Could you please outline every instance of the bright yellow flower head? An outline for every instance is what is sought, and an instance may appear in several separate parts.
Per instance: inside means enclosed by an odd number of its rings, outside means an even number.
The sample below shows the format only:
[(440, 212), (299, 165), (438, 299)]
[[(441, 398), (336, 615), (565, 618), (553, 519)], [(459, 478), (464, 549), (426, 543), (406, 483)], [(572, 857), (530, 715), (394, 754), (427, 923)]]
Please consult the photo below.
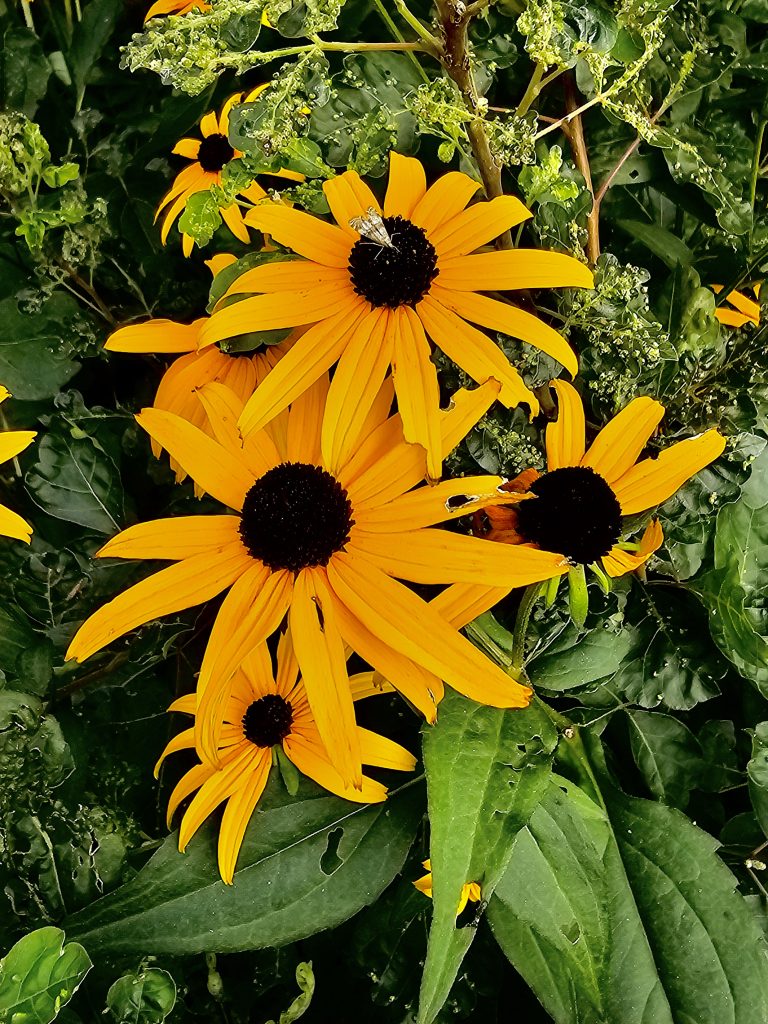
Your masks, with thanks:
[(576, 566), (601, 564), (608, 577), (617, 577), (640, 567), (660, 547), (664, 536), (657, 520), (647, 529), (635, 553), (619, 543), (623, 530), (623, 517), (641, 513), (666, 501), (689, 479), (719, 456), (725, 448), (725, 439), (714, 429), (673, 445), (656, 456), (636, 461), (666, 412), (660, 403), (648, 397), (635, 398), (602, 429), (590, 447), (586, 449), (584, 412), (580, 396), (569, 383), (558, 380), (554, 382), (559, 408), (557, 421), (548, 425), (546, 434), (547, 472), (544, 476), (528, 470), (520, 490), (535, 496), (508, 513), (487, 510), (494, 527), (491, 538), (558, 552)]
[(480, 292), (557, 287), (593, 287), (590, 269), (568, 255), (534, 250), (475, 251), (531, 215), (518, 199), (506, 196), (468, 206), (480, 185), (463, 173), (448, 172), (427, 189), (424, 169), (418, 160), (391, 153), (388, 189), (382, 205), (353, 170), (322, 185), (336, 225), (279, 203), (262, 203), (247, 213), (245, 221), (304, 258), (262, 265), (243, 274), (228, 293), (260, 293), (216, 311), (202, 332), (205, 345), (255, 329), (312, 325), (287, 359), (248, 402), (240, 426), (245, 433), (261, 428), (338, 360), (328, 402), (347, 426), (358, 407), (370, 403), (391, 365), (406, 440), (426, 449), (429, 477), (440, 477), (439, 404), (438, 383), (428, 338), (479, 384), (493, 378), (501, 384), (499, 400), (509, 407), (526, 401), (535, 413), (539, 405), (498, 345), (477, 327), (498, 331), (532, 344), (562, 363), (572, 375), (578, 370), (575, 355), (560, 335), (531, 313)]
[[(171, 518), (130, 527), (98, 552), (102, 556), (172, 560), (176, 562), (126, 591), (91, 616), (74, 637), (67, 656), (82, 661), (136, 626), (212, 599), (231, 586), (213, 626), (199, 676), (198, 750), (204, 761), (217, 762), (222, 708), (229, 696), (232, 675), (253, 648), (268, 638), (288, 614), (302, 676), (318, 729), (345, 782), (361, 783), (361, 757), (347, 675), (345, 644), (357, 652), (433, 722), (444, 681), (479, 702), (501, 707), (526, 706), (531, 692), (505, 674), (448, 623), (466, 613), (461, 604), (439, 611), (401, 583), (485, 585), (488, 578), (508, 590), (567, 571), (562, 556), (527, 548), (515, 549), (433, 527), (469, 511), (518, 498), (503, 492), (501, 477), (477, 476), (417, 487), (426, 472), (423, 449), (404, 441), (400, 415), (388, 417), (393, 392), (389, 381), (379, 388), (371, 407), (342, 422), (327, 401), (329, 381), (324, 374), (292, 404), (287, 419), (243, 439), (236, 426), (243, 405), (232, 392), (216, 383), (200, 390), (216, 433), (216, 441), (178, 416), (156, 409), (143, 410), (138, 420), (204, 490), (237, 514)], [(472, 392), (460, 391), (439, 421), (441, 456), (452, 450), (490, 406), (500, 387), (494, 381)]]
[[(276, 673), (266, 644), (259, 645), (244, 661), (233, 677), (231, 692), (223, 708), (223, 723), (218, 744), (219, 766), (201, 763), (192, 767), (177, 784), (168, 802), (168, 825), (181, 802), (197, 791), (182, 819), (179, 840), (181, 853), (204, 820), (222, 803), (226, 803), (220, 827), (218, 853), (220, 874), (225, 882), (231, 883), (246, 826), (263, 792), (273, 759), (271, 750), (278, 745), (299, 770), (332, 793), (352, 801), (368, 803), (384, 801), (387, 791), (382, 784), (363, 775), (361, 789), (346, 784), (334, 765), (333, 756), (322, 741), (307, 698), (289, 633), (283, 633), (278, 644)], [(412, 771), (417, 761), (407, 750), (387, 738), (355, 726), (363, 764), (402, 771)], [(195, 730), (192, 726), (170, 741), (157, 764), (156, 775), (165, 757), (178, 750), (194, 749)], [(352, 698), (356, 700), (381, 691), (370, 683), (370, 673), (350, 678)], [(191, 694), (174, 701), (169, 710), (196, 715), (196, 694)]]
[[(36, 431), (6, 431), (0, 433), (0, 464), (7, 462), (25, 450), (36, 436)], [(32, 527), (18, 515), (3, 505), (0, 505), (0, 535), (29, 543), (32, 535)], [(10, 397), (10, 392), (4, 386), (0, 385), (0, 404)]]
[[(456, 914), (457, 918), (466, 907), (468, 901), (479, 902), (481, 898), (481, 886), (476, 882), (468, 882), (463, 885)], [(413, 885), (427, 897), (432, 898), (433, 891), (432, 882), (431, 860), (428, 859), (422, 862), (422, 866), (427, 870), (427, 874), (421, 878), (413, 882)]]
[[(155, 221), (163, 214), (161, 241), (165, 244), (171, 228), (184, 209), (191, 195), (209, 190), (211, 186), (222, 182), (222, 171), (229, 162), (244, 155), (239, 151), (234, 149), (228, 141), (229, 115), (236, 104), (252, 101), (270, 84), (266, 83), (247, 93), (236, 93), (227, 100), (218, 115), (214, 112), (206, 113), (199, 124), (202, 139), (182, 138), (173, 149), (173, 153), (194, 161), (177, 175), (171, 187), (161, 201), (155, 216)], [(220, 209), (221, 216), (233, 235), (246, 244), (250, 237), (239, 206), (235, 203), (228, 207)], [(257, 182), (253, 183), (239, 194), (246, 200), (253, 203), (265, 198), (267, 193)], [(190, 256), (195, 241), (190, 235), (182, 234), (184, 256)], [(278, 171), (275, 175), (296, 181), (303, 181), (302, 175), (289, 171)]]

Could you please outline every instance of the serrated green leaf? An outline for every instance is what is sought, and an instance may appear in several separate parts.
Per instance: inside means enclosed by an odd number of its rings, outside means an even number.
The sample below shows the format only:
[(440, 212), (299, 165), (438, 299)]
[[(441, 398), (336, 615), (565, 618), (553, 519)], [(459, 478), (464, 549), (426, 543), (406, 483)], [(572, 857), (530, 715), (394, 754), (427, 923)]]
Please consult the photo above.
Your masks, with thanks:
[(74, 942), (65, 943), (65, 934), (60, 928), (46, 927), (32, 932), (23, 937), (0, 962), (0, 1024), (50, 1024), (56, 1017), (60, 1008), (68, 1002), (92, 966), (91, 960), (82, 946)]
[(362, 807), (331, 796), (305, 780), (296, 798), (291, 798), (273, 772), (272, 779), (248, 826), (232, 887), (224, 884), (219, 877), (216, 855), (216, 828), (210, 823), (194, 838), (185, 854), (178, 853), (176, 835), (170, 837), (135, 878), (114, 893), (72, 918), (68, 929), (88, 947), (104, 952), (170, 953), (176, 955), (207, 951), (225, 952), (284, 945), (341, 923), (378, 897), (401, 868), (422, 814), (422, 789), (408, 784), (385, 803)]
[(536, 704), (526, 709), (499, 709), (481, 706), (449, 690), (440, 706), (437, 725), (425, 730), (423, 752), (428, 788), (429, 817), (431, 830), (430, 855), (433, 878), (434, 909), (421, 988), (418, 1018), (420, 1024), (430, 1024), (441, 1010), (476, 929), (456, 927), (456, 913), (463, 884), (478, 881), (484, 902), (490, 898), (507, 865), (516, 833), (525, 823), (542, 795), (548, 779), (558, 733), (547, 716)]

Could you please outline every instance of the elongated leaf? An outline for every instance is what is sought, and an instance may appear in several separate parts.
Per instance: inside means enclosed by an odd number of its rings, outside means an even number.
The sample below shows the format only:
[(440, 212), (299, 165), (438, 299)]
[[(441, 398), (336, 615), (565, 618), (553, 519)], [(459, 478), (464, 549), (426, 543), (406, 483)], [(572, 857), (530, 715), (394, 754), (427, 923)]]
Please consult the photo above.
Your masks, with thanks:
[(516, 841), (509, 867), (489, 907), (489, 920), (500, 944), (557, 1024), (762, 1024), (768, 1017), (768, 961), (765, 942), (749, 907), (736, 890), (736, 880), (715, 853), (718, 844), (675, 809), (626, 796), (606, 784), (602, 809), (566, 782), (551, 790)]
[(331, 796), (306, 781), (295, 799), (290, 797), (274, 776), (248, 827), (232, 887), (224, 884), (219, 877), (216, 860), (216, 829), (209, 824), (193, 839), (185, 855), (178, 852), (176, 835), (170, 836), (135, 879), (72, 919), (68, 928), (85, 946), (99, 951), (182, 954), (209, 951), (225, 952), (279, 946), (337, 925), (377, 898), (403, 865), (422, 812), (423, 793), (418, 785), (409, 785), (384, 804), (358, 806)]
[(16, 943), (0, 963), (0, 1024), (50, 1024), (56, 1017), (60, 1008), (68, 1002), (90, 969), (92, 964), (84, 948), (76, 942), (64, 943), (65, 933), (56, 927), (45, 927), (29, 933)]
[(684, 724), (670, 715), (636, 710), (627, 711), (630, 732), (630, 742), (634, 758), (651, 792), (665, 803), (684, 809), (688, 802), (690, 791), (695, 785), (703, 767), (701, 748), (696, 738)]
[(755, 684), (764, 695), (768, 695), (768, 610), (765, 606), (764, 593), (765, 574), (768, 569), (768, 450), (755, 460), (750, 478), (745, 485), (739, 500), (723, 507), (718, 514), (715, 538), (714, 567), (695, 581), (694, 585), (710, 612), (710, 629), (715, 642), (743, 676)]
[(431, 1024), (445, 1001), (476, 930), (470, 927), (456, 928), (456, 914), (462, 887), (468, 881), (480, 882), (483, 901), (488, 901), (505, 870), (517, 832), (525, 824), (545, 789), (558, 734), (546, 715), (536, 704), (524, 710), (483, 707), (449, 690), (441, 705), (437, 725), (425, 731), (423, 752), (428, 785), (429, 816), (431, 829), (430, 852), (433, 876), (434, 910), (420, 995), (419, 1023)]
[(768, 836), (768, 722), (760, 722), (755, 728), (752, 740), (752, 757), (747, 765), (748, 788), (752, 805), (763, 832)]

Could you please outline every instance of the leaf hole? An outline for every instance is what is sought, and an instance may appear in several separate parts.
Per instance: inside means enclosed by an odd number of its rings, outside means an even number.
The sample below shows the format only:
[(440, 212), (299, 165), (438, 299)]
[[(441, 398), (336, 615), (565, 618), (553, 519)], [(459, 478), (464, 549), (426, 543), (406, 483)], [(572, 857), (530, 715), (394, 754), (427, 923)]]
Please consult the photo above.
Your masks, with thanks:
[(329, 832), (326, 848), (320, 859), (320, 867), (324, 874), (330, 875), (342, 865), (343, 861), (338, 854), (339, 846), (344, 833), (343, 828), (338, 827)]

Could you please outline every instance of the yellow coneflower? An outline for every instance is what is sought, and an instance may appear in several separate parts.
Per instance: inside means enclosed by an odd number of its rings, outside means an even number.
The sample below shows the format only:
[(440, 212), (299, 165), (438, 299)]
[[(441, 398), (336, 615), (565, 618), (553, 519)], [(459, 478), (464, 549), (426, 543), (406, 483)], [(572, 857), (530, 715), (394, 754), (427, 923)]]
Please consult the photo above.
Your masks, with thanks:
[[(140, 624), (206, 602), (231, 586), (212, 629), (199, 676), (198, 752), (205, 761), (217, 760), (221, 708), (229, 694), (230, 678), (245, 656), (277, 629), (287, 612), (308, 697), (321, 735), (346, 782), (360, 783), (361, 761), (347, 676), (345, 642), (433, 721), (443, 681), (481, 703), (504, 707), (527, 706), (531, 692), (493, 665), (429, 604), (398, 580), (422, 584), (481, 583), (491, 579), (511, 589), (567, 571), (562, 555), (525, 548), (514, 549), (432, 527), (477, 508), (520, 498), (503, 492), (501, 477), (477, 476), (417, 488), (426, 471), (423, 449), (404, 441), (400, 416), (387, 417), (393, 397), (389, 380), (378, 389), (370, 408), (342, 428), (327, 405), (328, 379), (324, 375), (291, 406), (284, 429), (252, 433), (244, 440), (235, 425), (242, 405), (231, 391), (216, 384), (201, 389), (216, 431), (216, 441), (176, 415), (155, 409), (144, 410), (137, 419), (203, 489), (238, 514), (164, 519), (131, 527), (106, 544), (99, 556), (176, 560), (96, 611), (77, 632), (67, 656), (81, 661)], [(500, 385), (491, 381), (472, 392), (459, 391), (439, 422), (442, 455), (452, 450), (497, 397)]]
[[(229, 355), (214, 345), (198, 352), (201, 329), (207, 321), (203, 318), (187, 325), (164, 319), (155, 319), (119, 328), (106, 340), (105, 349), (112, 352), (143, 354), (180, 354), (165, 372), (158, 388), (153, 407), (175, 413), (214, 437), (205, 404), (199, 400), (200, 390), (207, 384), (218, 382), (231, 389), (244, 403), (290, 347), (293, 339), (287, 339), (280, 344), (264, 346), (260, 351)], [(188, 475), (175, 460), (170, 461), (179, 483)], [(152, 450), (157, 458), (163, 447), (153, 439)]]
[(450, 171), (427, 189), (424, 169), (418, 160), (391, 153), (389, 184), (383, 205), (353, 170), (322, 185), (337, 226), (280, 203), (262, 203), (247, 213), (245, 221), (305, 258), (260, 266), (243, 274), (228, 293), (261, 292), (215, 312), (203, 332), (203, 344), (211, 344), (251, 330), (314, 324), (286, 360), (247, 404), (240, 427), (246, 432), (260, 428), (338, 360), (328, 403), (344, 428), (363, 400), (375, 393), (391, 364), (406, 440), (422, 445), (428, 454), (428, 473), (434, 480), (440, 476), (438, 382), (427, 336), (475, 381), (499, 380), (501, 402), (510, 407), (525, 401), (537, 412), (538, 402), (496, 343), (474, 325), (505, 333), (536, 346), (576, 374), (576, 357), (560, 335), (531, 313), (479, 292), (563, 286), (591, 287), (594, 281), (588, 268), (568, 255), (534, 250), (474, 251), (531, 216), (519, 200), (507, 195), (466, 207), (480, 186), (465, 174)]
[[(720, 306), (716, 308), (715, 315), (719, 322), (726, 326), (739, 327), (751, 322), (756, 328), (760, 322), (760, 304), (738, 291), (732, 291), (727, 295), (726, 300), (733, 309)], [(714, 284), (710, 286), (717, 295), (722, 291), (723, 285)], [(753, 288), (756, 299), (759, 293), (759, 284)]]
[[(244, 155), (232, 147), (228, 140), (229, 116), (235, 104), (253, 101), (270, 83), (266, 83), (247, 93), (236, 93), (227, 100), (218, 115), (214, 112), (206, 113), (199, 124), (202, 140), (186, 137), (177, 143), (172, 152), (194, 161), (177, 175), (170, 189), (162, 199), (155, 216), (155, 221), (162, 214), (161, 242), (165, 244), (172, 225), (180, 215), (191, 195), (209, 190), (211, 186), (222, 182), (222, 171), (229, 162)], [(219, 208), (222, 218), (234, 236), (241, 241), (248, 243), (250, 236), (240, 208), (236, 202), (230, 206)], [(254, 182), (238, 194), (253, 204), (268, 195), (258, 182)], [(190, 256), (194, 243), (193, 238), (183, 232), (182, 237), (184, 256)], [(303, 181), (303, 176), (294, 172), (279, 170), (274, 175), (295, 181)]]
[(641, 567), (661, 545), (664, 536), (658, 520), (650, 523), (638, 545), (619, 543), (624, 529), (623, 517), (641, 513), (667, 500), (690, 478), (721, 455), (726, 441), (715, 429), (676, 443), (656, 456), (637, 461), (645, 445), (658, 426), (666, 410), (660, 403), (648, 397), (635, 398), (603, 428), (587, 450), (585, 443), (585, 418), (580, 395), (569, 383), (559, 380), (553, 382), (558, 399), (558, 419), (546, 428), (547, 473), (528, 470), (505, 487), (534, 496), (508, 510), (486, 510), (493, 527), (488, 537), (516, 545), (529, 545), (564, 556), (581, 574), (588, 565), (614, 578)]
[[(479, 902), (481, 898), (481, 886), (476, 882), (468, 882), (463, 885), (456, 914), (457, 918), (466, 907), (469, 901)], [(412, 883), (416, 888), (429, 898), (432, 898), (433, 892), (432, 879), (431, 860), (428, 859), (422, 862), (422, 866), (427, 870), (427, 874)]]
[(211, 5), (203, 0), (156, 0), (149, 9), (146, 14), (144, 19), (145, 23), (155, 17), (170, 15), (184, 15), (194, 10), (205, 11), (211, 10)]
[[(0, 464), (7, 462), (25, 450), (36, 436), (36, 431), (5, 431), (0, 433)], [(33, 532), (32, 527), (17, 514), (0, 503), (0, 535), (29, 543)], [(0, 404), (6, 401), (11, 395), (7, 388), (0, 384)]]
[[(221, 879), (231, 885), (246, 826), (263, 792), (273, 760), (273, 751), (277, 746), (301, 772), (337, 796), (363, 803), (382, 802), (388, 791), (381, 783), (363, 775), (361, 789), (346, 784), (334, 765), (334, 759), (321, 738), (307, 698), (290, 635), (287, 631), (278, 644), (276, 673), (266, 644), (259, 645), (244, 661), (233, 677), (231, 692), (223, 708), (223, 723), (218, 746), (219, 761), (216, 767), (202, 763), (193, 766), (178, 783), (170, 796), (167, 815), (169, 828), (174, 813), (183, 800), (197, 792), (182, 818), (179, 837), (179, 849), (182, 853), (204, 820), (222, 803), (226, 803), (219, 831), (218, 856)], [(410, 772), (417, 761), (404, 747), (374, 732), (355, 726), (362, 761), (365, 765)], [(164, 759), (172, 752), (194, 748), (194, 725), (170, 740), (156, 767), (156, 776)], [(379, 692), (363, 675), (351, 680), (353, 700)], [(197, 715), (196, 694), (190, 694), (175, 701), (168, 710)]]

